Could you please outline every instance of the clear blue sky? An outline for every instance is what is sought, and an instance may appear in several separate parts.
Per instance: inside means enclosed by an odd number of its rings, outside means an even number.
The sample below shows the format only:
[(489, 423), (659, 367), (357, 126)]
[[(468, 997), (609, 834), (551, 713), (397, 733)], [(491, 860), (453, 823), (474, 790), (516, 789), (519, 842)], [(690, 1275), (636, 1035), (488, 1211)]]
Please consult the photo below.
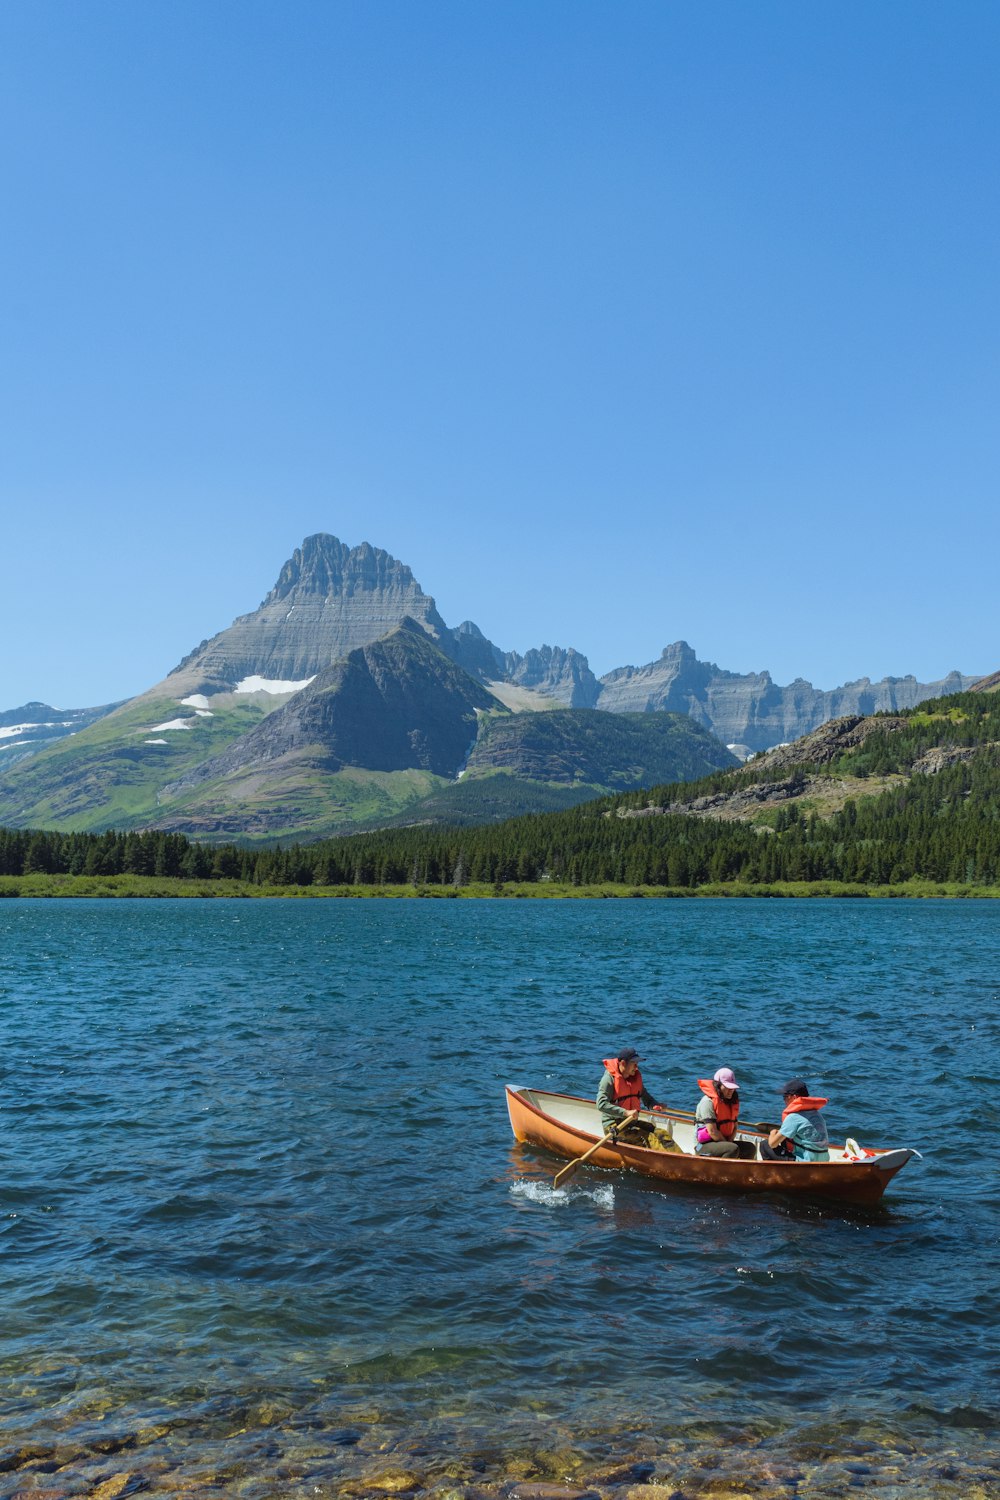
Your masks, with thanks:
[(154, 683), (199, 641), (257, 605), (302, 537), (319, 530), (381, 546), (408, 563), (449, 624), (471, 618), (504, 649), (573, 644), (597, 671), (648, 661), (678, 637), (721, 666), (832, 686), (855, 676), (1000, 669), (998, 585), (1000, 5), (969, 0), (665, 0), (594, 4), (589, 0), (344, 0), (5, 0), (0, 9), (0, 488), (4, 561), (0, 608), (0, 709), (37, 697), (70, 708), (128, 696)]

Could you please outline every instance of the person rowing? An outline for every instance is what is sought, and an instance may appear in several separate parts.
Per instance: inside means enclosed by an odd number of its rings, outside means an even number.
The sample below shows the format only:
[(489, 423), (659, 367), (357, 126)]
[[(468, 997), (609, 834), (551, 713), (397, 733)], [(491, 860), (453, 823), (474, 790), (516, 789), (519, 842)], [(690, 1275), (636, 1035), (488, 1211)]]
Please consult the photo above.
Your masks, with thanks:
[(735, 1137), (739, 1112), (739, 1086), (732, 1069), (724, 1067), (717, 1069), (711, 1080), (698, 1079), (702, 1094), (695, 1111), (695, 1151), (697, 1155), (747, 1159), (756, 1155), (755, 1149), (749, 1142), (738, 1142)]
[[(658, 1111), (663, 1109), (645, 1087), (639, 1067), (640, 1057), (634, 1048), (626, 1047), (621, 1050), (617, 1056), (603, 1060), (605, 1070), (598, 1088), (596, 1100), (605, 1134), (610, 1134), (617, 1142), (619, 1129), (628, 1114), (643, 1107)], [(654, 1128), (649, 1123), (637, 1120), (628, 1125), (622, 1132), (623, 1139), (646, 1145)]]
[(782, 1090), (784, 1106), (780, 1125), (770, 1131), (767, 1141), (760, 1144), (760, 1159), (777, 1162), (790, 1161), (818, 1162), (830, 1160), (827, 1126), (822, 1111), (828, 1100), (822, 1097), (811, 1096), (806, 1081), (799, 1076), (790, 1080)]

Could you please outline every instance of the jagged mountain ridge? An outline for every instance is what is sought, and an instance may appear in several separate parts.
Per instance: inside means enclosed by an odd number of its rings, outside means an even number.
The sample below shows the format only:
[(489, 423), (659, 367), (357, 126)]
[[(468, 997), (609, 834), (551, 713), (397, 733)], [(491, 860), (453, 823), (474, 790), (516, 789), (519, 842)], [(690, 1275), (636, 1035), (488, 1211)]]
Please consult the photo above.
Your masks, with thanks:
[(699, 660), (685, 641), (666, 647), (657, 661), (640, 668), (623, 667), (601, 677), (598, 707), (615, 712), (668, 710), (687, 713), (744, 757), (802, 737), (833, 718), (909, 709), (928, 699), (967, 689), (978, 679), (955, 672), (935, 683), (921, 683), (913, 676), (889, 677), (873, 684), (867, 676), (829, 691), (817, 689), (800, 677), (785, 687), (775, 684), (769, 673), (737, 674)]
[[(572, 648), (544, 646), (524, 653), (502, 651), (469, 620), (452, 631), (406, 565), (367, 543), (353, 549), (328, 534), (309, 537), (287, 562), (260, 607), (194, 649), (162, 682), (67, 739), (33, 754), (0, 779), (0, 821), (13, 826), (135, 827), (155, 823), (175, 796), (191, 797), (201, 766), (218, 761), (221, 776), (243, 775), (247, 766), (226, 763), (224, 756), (280, 740), (279, 726), (294, 724), (306, 733), (305, 717), (323, 698), (323, 675), (403, 626), (487, 699), (492, 715), (521, 710), (595, 707), (617, 714), (677, 712), (746, 753), (796, 736), (801, 725), (812, 728), (832, 711), (910, 706), (944, 687), (971, 682), (955, 674), (943, 684), (920, 684), (911, 678), (851, 684), (825, 695), (800, 680), (785, 689), (774, 684), (768, 673), (739, 675), (699, 661), (688, 644), (679, 641), (646, 667), (624, 667), (597, 681), (583, 655)], [(390, 713), (343, 757), (347, 724), (325, 724), (326, 765), (339, 761), (356, 769), (367, 755), (372, 775), (438, 776), (426, 761), (383, 772), (388, 745), (422, 733), (420, 704), (404, 692)], [(581, 721), (566, 744), (573, 777), (583, 784), (588, 752)], [(408, 804), (428, 789), (414, 783), (383, 802)], [(596, 785), (613, 785), (614, 766), (604, 763), (595, 770)], [(458, 773), (450, 753), (437, 762), (447, 779)], [(267, 720), (287, 704), (297, 705), (287, 718), (269, 726)], [(272, 759), (298, 754), (302, 742), (286, 744)], [(650, 770), (653, 744), (639, 758), (638, 771)], [(607, 758), (614, 736), (606, 735), (600, 753)], [(337, 711), (341, 715), (348, 698), (335, 695)], [(463, 698), (455, 677), (447, 693)]]
[(684, 640), (666, 647), (654, 663), (616, 668), (598, 681), (583, 654), (573, 648), (545, 645), (520, 653), (496, 646), (469, 620), (450, 630), (405, 563), (366, 542), (352, 548), (332, 535), (309, 536), (282, 567), (277, 581), (260, 606), (191, 651), (167, 677), (143, 696), (154, 698), (231, 691), (251, 677), (296, 688), (353, 650), (385, 635), (407, 618), (415, 620), (446, 654), (481, 683), (508, 685), (522, 693), (518, 707), (560, 705), (618, 712), (684, 712), (743, 756), (798, 738), (835, 716), (907, 709), (930, 697), (970, 686), (977, 678), (955, 672), (939, 681), (924, 684), (911, 675), (874, 682), (865, 677), (831, 690), (817, 689), (800, 677), (786, 687), (775, 683), (768, 672), (738, 674), (700, 660)]
[(308, 538), (281, 570), (277, 583), (258, 608), (191, 652), (159, 687), (218, 692), (252, 676), (297, 684), (411, 618), (464, 670), (483, 683), (508, 684), (536, 696), (539, 707), (553, 701), (565, 706), (628, 713), (669, 711), (687, 714), (743, 757), (798, 738), (836, 716), (906, 709), (935, 696), (968, 688), (977, 678), (954, 672), (940, 681), (921, 683), (912, 675), (872, 682), (867, 677), (825, 691), (800, 678), (781, 686), (767, 672), (738, 674), (700, 660), (685, 640), (665, 647), (657, 660), (642, 666), (622, 666), (596, 679), (584, 654), (573, 648), (545, 645), (520, 653), (496, 646), (471, 620), (450, 629), (406, 565), (366, 542), (353, 549), (332, 536), (320, 534)]
[(545, 645), (521, 653), (499, 649), (469, 620), (450, 630), (438, 612), (433, 598), (425, 594), (408, 566), (366, 542), (352, 549), (333, 536), (318, 534), (307, 538), (284, 565), (277, 581), (260, 606), (190, 652), (159, 686), (185, 693), (229, 691), (250, 677), (298, 685), (354, 650), (380, 638), (409, 618), (414, 621), (464, 670), (481, 681), (509, 683), (571, 707), (594, 707), (601, 689), (584, 656), (575, 650)]
[(448, 657), (415, 621), (405, 620), (397, 629), (325, 670), (219, 754), (197, 764), (161, 790), (154, 826), (208, 838), (325, 835), (366, 823), (443, 820), (492, 821), (497, 816), (571, 805), (604, 792), (663, 779), (683, 779), (736, 763), (733, 756), (687, 717), (669, 714), (608, 716), (591, 710), (559, 709), (549, 713), (510, 714), (486, 689)]

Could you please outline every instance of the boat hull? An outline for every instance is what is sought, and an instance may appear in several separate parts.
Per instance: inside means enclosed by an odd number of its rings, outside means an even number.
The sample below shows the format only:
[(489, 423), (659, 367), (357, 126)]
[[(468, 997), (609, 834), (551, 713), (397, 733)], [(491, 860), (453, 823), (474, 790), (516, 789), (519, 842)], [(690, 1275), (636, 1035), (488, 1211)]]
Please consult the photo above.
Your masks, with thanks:
[[(907, 1149), (880, 1151), (862, 1161), (798, 1162), (781, 1163), (703, 1156), (684, 1150), (664, 1152), (622, 1142), (599, 1147), (587, 1164), (605, 1169), (633, 1171), (659, 1185), (685, 1185), (722, 1191), (778, 1193), (862, 1205), (879, 1203), (890, 1181), (915, 1153)], [(516, 1140), (551, 1151), (562, 1158), (578, 1158), (605, 1134), (595, 1104), (577, 1097), (507, 1086), (506, 1094), (511, 1126)], [(677, 1134), (691, 1134), (691, 1116), (681, 1111), (668, 1110), (642, 1116), (658, 1126), (670, 1121)], [(763, 1133), (745, 1128), (738, 1133), (746, 1141), (761, 1141)]]

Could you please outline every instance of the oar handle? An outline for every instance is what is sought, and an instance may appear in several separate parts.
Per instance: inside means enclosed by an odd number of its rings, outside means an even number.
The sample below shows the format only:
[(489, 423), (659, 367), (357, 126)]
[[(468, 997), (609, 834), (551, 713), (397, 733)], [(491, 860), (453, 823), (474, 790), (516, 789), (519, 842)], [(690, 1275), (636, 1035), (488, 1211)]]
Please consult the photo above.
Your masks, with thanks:
[[(737, 1129), (752, 1129), (769, 1131), (779, 1127), (773, 1122), (753, 1122), (738, 1120)], [(694, 1121), (696, 1117), (693, 1113), (676, 1109), (670, 1109), (670, 1115), (679, 1119)]]
[(631, 1112), (621, 1121), (615, 1124), (607, 1134), (590, 1148), (581, 1156), (571, 1161), (557, 1173), (553, 1180), (553, 1187), (558, 1188), (562, 1182), (601, 1148), (610, 1142), (613, 1136), (618, 1130), (626, 1127), (637, 1119), (640, 1112), (638, 1109)]

